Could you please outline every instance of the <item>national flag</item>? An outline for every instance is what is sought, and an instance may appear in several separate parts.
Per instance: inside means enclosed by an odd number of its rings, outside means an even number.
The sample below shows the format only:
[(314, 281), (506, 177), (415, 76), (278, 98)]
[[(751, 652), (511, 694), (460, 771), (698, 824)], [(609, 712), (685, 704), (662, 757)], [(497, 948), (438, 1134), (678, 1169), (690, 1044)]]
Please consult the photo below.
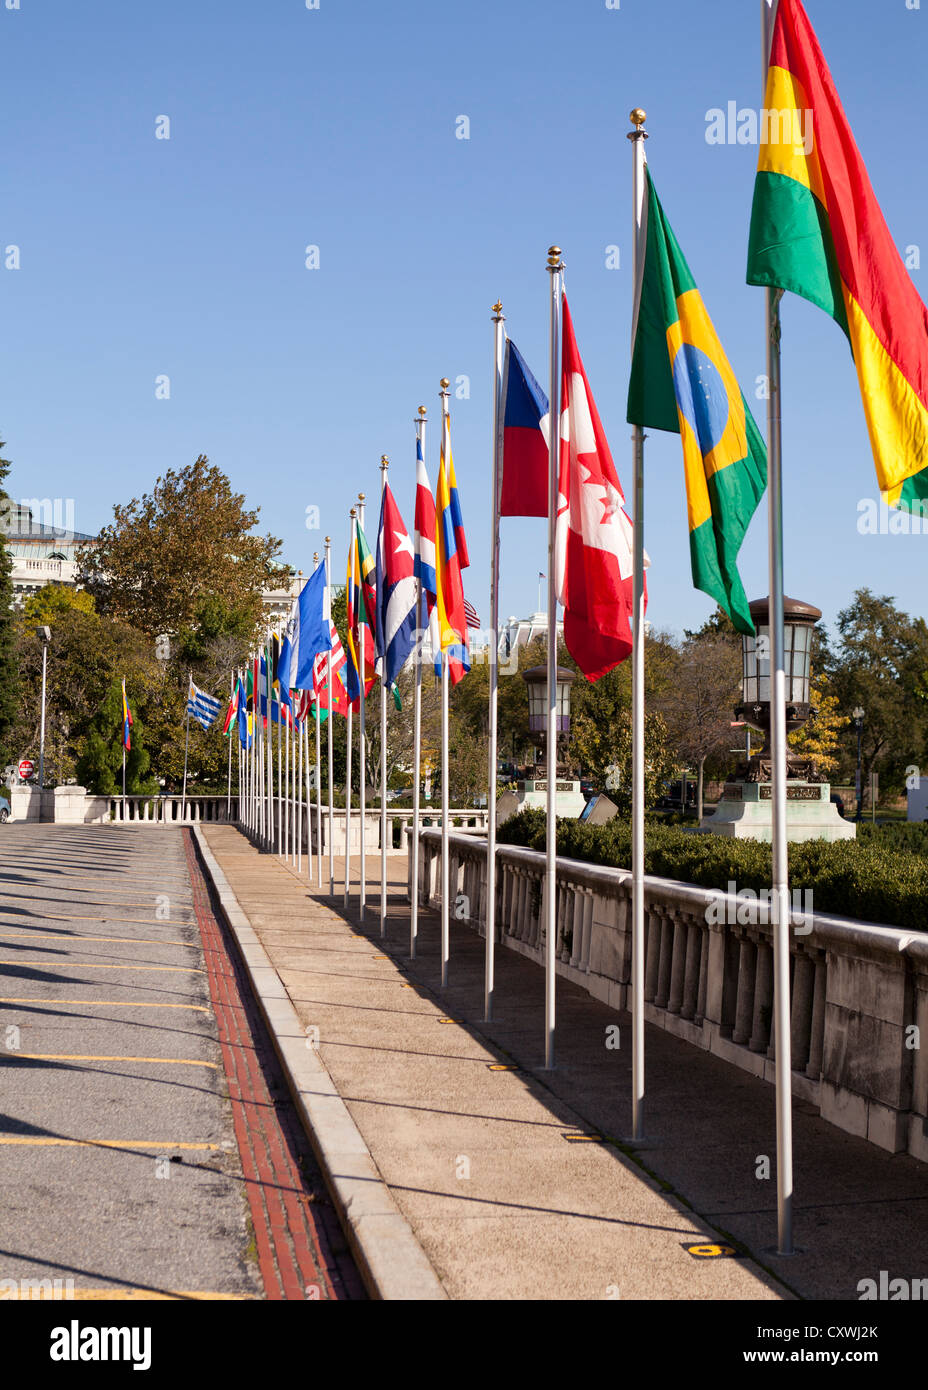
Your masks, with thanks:
[[(347, 659), (335, 626), (330, 620), (331, 651), (332, 665), (332, 705), (336, 713), (348, 716), (348, 696), (344, 680), (344, 670), (347, 664)], [(328, 687), (328, 653), (318, 655), (314, 666), (312, 696), (313, 705), (318, 703), (322, 720), (327, 717), (329, 704)]]
[(122, 718), (123, 722), (122, 745), (125, 751), (131, 751), (131, 730), (133, 723), (133, 719), (127, 698), (125, 684), (125, 678), (123, 678), (121, 683), (122, 699)]
[(208, 730), (215, 722), (221, 709), (221, 701), (202, 690), (190, 678), (188, 688), (188, 693), (186, 710), (188, 714), (198, 722), (204, 730)]
[(501, 474), (499, 508), (499, 516), (548, 517), (550, 412), (548, 399), (513, 342), (507, 337), (503, 370), (499, 452)]
[(437, 600), (438, 585), (436, 566), (436, 518), (435, 503), (423, 457), (421, 440), (417, 438), (417, 481), (414, 526), (414, 575), (421, 582), (422, 606), (418, 619), (418, 627), (421, 633), (427, 628), (433, 655), (440, 653)]
[(238, 710), (238, 704), (241, 687), (241, 681), (239, 680), (234, 688), (225, 717), (222, 732), (224, 737), (230, 737), (232, 733), (232, 728), (235, 723)]
[(364, 631), (364, 694), (368, 695), (375, 679), (374, 631), (376, 623), (376, 606), (374, 590), (375, 563), (357, 518), (353, 530), (348, 559), (347, 578), (348, 659), (346, 672), (348, 693), (352, 706), (359, 700), (361, 688), (360, 663), (361, 632)]
[(236, 717), (237, 733), (241, 747), (247, 750), (251, 746), (252, 738), (252, 717), (248, 709), (246, 691), (239, 677), (236, 692)]
[(329, 650), (329, 630), (326, 600), (325, 566), (320, 564), (304, 585), (298, 597), (294, 600), (284, 634), (276, 670), (281, 691), (311, 688), (314, 662), (318, 653)]
[(467, 628), (479, 631), (481, 626), (479, 616), (471, 603), (465, 597), (464, 602), (464, 609)]
[(383, 488), (377, 542), (376, 577), (377, 605), (376, 610), (376, 651), (382, 662), (380, 673), (383, 685), (389, 690), (416, 645), (416, 587), (413, 546), (390, 488), (388, 483)]
[(450, 436), (450, 417), (443, 415), (440, 460), (436, 494), (436, 568), (440, 650), (448, 653), (449, 675), (452, 685), (457, 685), (469, 668), (466, 621), (461, 570), (468, 564), (466, 544), (461, 548), (459, 543), (463, 540), (463, 528), (456, 486)]
[(920, 509), (921, 498), (928, 498), (928, 314), (886, 224), (823, 55), (800, 0), (780, 0), (774, 11), (764, 114), (751, 220), (747, 283), (792, 291), (824, 310), (839, 324), (851, 343), (879, 485), (888, 504), (907, 510)]
[(564, 609), (564, 636), (569, 652), (590, 681), (599, 679), (628, 656), (632, 647), (631, 623), (633, 611), (633, 526), (625, 511), (625, 501), (605, 435), (578, 350), (567, 300), (563, 295), (563, 321), (558, 512), (556, 522), (556, 594)]
[(766, 485), (766, 448), (712, 324), (701, 296), (663, 210), (648, 171), (633, 336), (633, 357), (626, 419), (636, 425), (681, 434), (688, 512), (691, 567), (694, 585), (714, 598), (742, 634), (756, 632), (736, 563), (741, 544)]

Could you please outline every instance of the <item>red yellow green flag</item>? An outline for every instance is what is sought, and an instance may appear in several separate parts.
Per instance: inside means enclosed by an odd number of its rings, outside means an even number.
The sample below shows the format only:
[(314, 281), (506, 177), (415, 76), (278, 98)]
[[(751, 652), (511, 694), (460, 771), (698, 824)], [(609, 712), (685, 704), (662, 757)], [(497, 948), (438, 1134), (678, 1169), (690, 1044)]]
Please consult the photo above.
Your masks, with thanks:
[(829, 313), (848, 336), (854, 357), (879, 485), (888, 503), (907, 510), (928, 496), (928, 311), (914, 287), (883, 216), (818, 42), (800, 0), (779, 0), (775, 4), (764, 112), (761, 117), (760, 152), (752, 212), (747, 283), (793, 291)]

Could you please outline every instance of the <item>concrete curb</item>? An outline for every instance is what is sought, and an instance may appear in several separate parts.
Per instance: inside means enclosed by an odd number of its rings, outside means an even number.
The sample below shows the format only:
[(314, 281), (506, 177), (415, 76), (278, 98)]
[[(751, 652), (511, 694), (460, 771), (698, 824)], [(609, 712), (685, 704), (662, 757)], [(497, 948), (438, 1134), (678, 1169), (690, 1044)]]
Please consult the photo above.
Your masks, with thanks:
[(191, 827), (203, 865), (217, 895), (226, 922), (235, 939), (260, 1008), (273, 1040), (300, 1117), (318, 1160), (341, 1223), (370, 1296), (382, 1300), (446, 1300), (448, 1296), (376, 1166), (370, 1152), (317, 1051), (309, 1045), (287, 992), (197, 825)]

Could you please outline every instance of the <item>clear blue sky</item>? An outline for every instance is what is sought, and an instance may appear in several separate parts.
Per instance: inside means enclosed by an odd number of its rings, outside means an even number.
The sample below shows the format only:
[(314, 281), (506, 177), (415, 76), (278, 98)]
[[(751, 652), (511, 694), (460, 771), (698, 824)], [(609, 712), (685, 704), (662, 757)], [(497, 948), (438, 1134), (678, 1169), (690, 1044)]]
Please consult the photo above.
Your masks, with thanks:
[[(93, 532), (110, 518), (112, 505), (150, 488), (159, 473), (206, 453), (261, 510), (262, 527), (284, 538), (286, 560), (307, 570), (326, 530), (342, 572), (350, 507), (359, 489), (376, 498), (381, 453), (391, 457), (391, 483), (411, 528), (416, 407), (437, 419), (439, 377), (470, 377), (470, 399), (452, 401), (455, 458), (472, 560), (465, 591), (487, 622), (490, 500), (491, 304), (502, 297), (510, 332), (542, 381), (547, 374), (547, 245), (562, 246), (577, 337), (626, 491), (630, 491), (630, 436), (625, 420), (632, 283), (629, 109), (647, 107), (651, 174), (747, 396), (764, 367), (763, 293), (743, 283), (756, 149), (706, 143), (707, 110), (761, 104), (758, 0), (626, 0), (610, 11), (603, 0), (476, 0), (454, 5), (412, 0), (324, 0), (311, 12), (302, 0), (21, 1), (17, 11), (0, 1), (2, 151), (0, 245), (21, 247), (21, 270), (0, 269), (0, 434), (14, 463), (13, 495), (75, 498), (77, 529)], [(852, 362), (841, 331), (819, 311), (792, 297), (783, 311), (786, 591), (836, 614), (859, 584), (893, 595), (908, 612), (925, 613), (928, 536), (859, 536), (857, 502), (878, 493)], [(924, 86), (928, 55), (928, 4), (910, 11), (903, 0), (806, 0), (897, 244), (923, 248), (917, 287), (928, 294), (928, 193), (924, 157)], [(647, 531), (652, 621), (675, 630), (700, 624), (714, 604), (691, 587), (679, 438), (656, 434), (647, 443)], [(533, 609), (539, 570), (546, 570), (544, 522), (503, 522), (501, 613)], [(742, 570), (749, 598), (767, 592), (765, 506), (744, 544)], [(304, 268), (304, 247), (320, 246), (320, 269)], [(158, 375), (170, 376), (171, 400), (155, 400)], [(620, 246), (621, 269), (605, 269), (607, 245)], [(156, 117), (170, 117), (171, 140), (155, 139)], [(306, 507), (320, 507), (321, 530), (305, 529)], [(437, 432), (429, 429), (429, 468), (435, 482)], [(470, 140), (455, 139), (457, 116), (470, 118)]]

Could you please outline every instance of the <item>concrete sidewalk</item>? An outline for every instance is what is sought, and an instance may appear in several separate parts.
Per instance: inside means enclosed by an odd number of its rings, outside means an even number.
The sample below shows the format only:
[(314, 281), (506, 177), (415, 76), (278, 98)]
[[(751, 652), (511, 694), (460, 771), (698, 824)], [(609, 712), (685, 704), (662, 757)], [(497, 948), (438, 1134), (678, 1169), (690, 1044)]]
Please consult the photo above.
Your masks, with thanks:
[[(622, 1137), (630, 1128), (630, 1021), (559, 978), (557, 1070), (537, 1071), (543, 1059), (543, 972), (534, 962), (502, 948), (497, 951), (496, 1021), (482, 1021), (484, 940), (469, 928), (452, 921), (450, 984), (442, 992), (436, 914), (421, 913), (418, 959), (409, 961), (405, 861), (394, 859), (386, 943), (379, 936), (379, 888), (370, 883), (367, 922), (358, 927), (356, 890), (350, 912), (312, 887), (276, 858), (259, 852), (232, 826), (203, 826), (201, 833), (306, 1030), (318, 1029), (318, 1054), (409, 1229), (449, 1298), (628, 1299), (857, 1299), (857, 1281), (880, 1276), (921, 1278), (928, 1231), (928, 1168), (907, 1157), (891, 1156), (830, 1126), (798, 1101), (795, 1107), (796, 1239), (804, 1252), (788, 1260), (776, 1257), (774, 1097), (772, 1087), (658, 1029), (647, 1028), (648, 1146), (637, 1153), (584, 1136)], [(718, 1257), (712, 1251), (729, 1240), (741, 1254)], [(621, 1047), (607, 1048), (608, 1029), (619, 1025)]]

